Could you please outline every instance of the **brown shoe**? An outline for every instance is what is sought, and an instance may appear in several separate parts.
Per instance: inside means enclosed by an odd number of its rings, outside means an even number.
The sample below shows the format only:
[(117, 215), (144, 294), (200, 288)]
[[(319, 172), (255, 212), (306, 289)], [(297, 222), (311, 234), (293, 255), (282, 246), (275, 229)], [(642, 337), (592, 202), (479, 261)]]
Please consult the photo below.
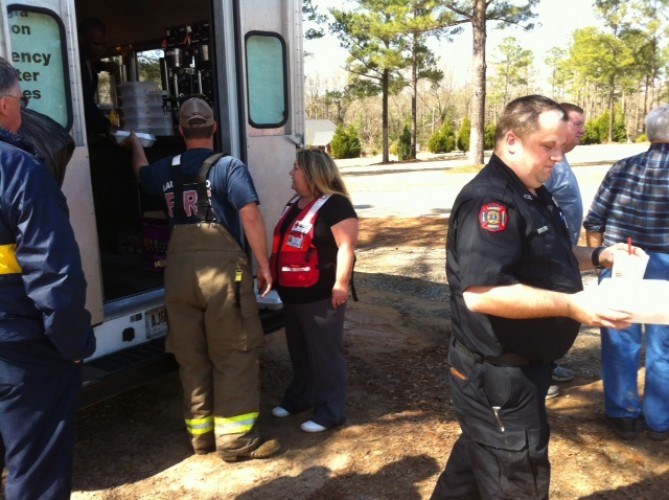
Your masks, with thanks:
[(211, 446), (212, 447), (194, 449), (194, 453), (197, 455), (205, 455), (213, 452), (217, 450), (216, 449), (215, 446)]
[(275, 439), (270, 439), (265, 441), (257, 448), (250, 453), (250, 457), (256, 459), (261, 459), (268, 458), (278, 453), (281, 448), (279, 440)]
[(654, 431), (648, 428), (647, 433), (648, 437), (652, 440), (657, 441), (664, 441), (668, 439), (669, 439), (669, 430), (663, 431)]
[(606, 416), (606, 418), (612, 429), (618, 437), (628, 440), (635, 439), (643, 427), (643, 421), (636, 418), (619, 418)]
[(262, 459), (271, 457), (278, 453), (281, 449), (280, 442), (276, 439), (269, 439), (261, 443), (255, 448), (249, 451), (245, 451), (234, 454), (229, 452), (220, 452), (220, 455), (223, 460), (230, 463), (250, 459)]

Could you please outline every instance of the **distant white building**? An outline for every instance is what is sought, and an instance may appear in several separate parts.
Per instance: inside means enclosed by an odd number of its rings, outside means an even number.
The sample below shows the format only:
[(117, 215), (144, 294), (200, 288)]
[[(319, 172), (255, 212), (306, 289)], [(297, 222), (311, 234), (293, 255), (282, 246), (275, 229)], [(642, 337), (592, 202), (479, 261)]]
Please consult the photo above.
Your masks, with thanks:
[(330, 153), (330, 146), (336, 130), (336, 126), (332, 121), (325, 119), (307, 119), (305, 122), (305, 143), (307, 147), (312, 147), (322, 149)]

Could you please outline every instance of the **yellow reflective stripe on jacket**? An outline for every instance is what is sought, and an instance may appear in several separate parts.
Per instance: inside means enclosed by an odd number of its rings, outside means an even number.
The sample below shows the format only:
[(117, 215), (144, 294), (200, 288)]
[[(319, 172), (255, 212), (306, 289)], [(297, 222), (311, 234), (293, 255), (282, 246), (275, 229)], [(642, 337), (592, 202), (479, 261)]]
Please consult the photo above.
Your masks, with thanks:
[(259, 415), (258, 411), (251, 413), (226, 418), (222, 417), (216, 417), (215, 420), (216, 431), (217, 435), (237, 434), (240, 433), (249, 432), (253, 427)]
[(207, 417), (196, 419), (185, 419), (186, 425), (188, 432), (192, 435), (199, 435), (214, 431), (214, 418), (211, 416)]
[(0, 245), (0, 274), (20, 274), (22, 271), (21, 267), (16, 257), (16, 244), (8, 244), (4, 245)]

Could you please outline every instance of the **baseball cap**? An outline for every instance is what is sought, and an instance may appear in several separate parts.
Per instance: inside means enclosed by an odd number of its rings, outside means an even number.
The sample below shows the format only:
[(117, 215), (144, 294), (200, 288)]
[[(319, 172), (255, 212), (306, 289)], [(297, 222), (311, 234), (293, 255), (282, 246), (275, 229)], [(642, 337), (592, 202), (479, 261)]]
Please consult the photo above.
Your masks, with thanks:
[(212, 109), (204, 99), (194, 97), (187, 100), (181, 105), (179, 112), (179, 126), (186, 128), (203, 128), (211, 126), (214, 124), (214, 118)]

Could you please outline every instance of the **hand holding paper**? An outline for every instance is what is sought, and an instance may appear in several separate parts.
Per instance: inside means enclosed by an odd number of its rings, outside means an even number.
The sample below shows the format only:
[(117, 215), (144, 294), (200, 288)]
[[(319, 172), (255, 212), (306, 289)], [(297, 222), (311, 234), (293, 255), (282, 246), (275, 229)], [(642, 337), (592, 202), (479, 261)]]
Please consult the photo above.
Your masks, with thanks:
[(618, 329), (627, 328), (631, 323), (632, 315), (623, 305), (616, 303), (612, 308), (609, 302), (602, 300), (599, 288), (589, 288), (585, 290), (570, 296), (570, 306), (571, 312), (570, 316), (583, 324), (589, 326), (597, 326)]
[(669, 281), (649, 279), (640, 280), (614, 279), (603, 279), (598, 288), (598, 292), (602, 305), (611, 308), (623, 308), (631, 312), (631, 323), (664, 324), (669, 324), (669, 311), (666, 305), (666, 298), (669, 294)]
[(642, 249), (629, 245), (619, 244), (608, 249), (612, 249), (613, 259), (612, 278), (603, 279), (597, 289), (598, 300), (601, 306), (612, 310), (628, 310), (631, 314), (631, 322), (636, 323), (661, 324), (669, 324), (669, 311), (666, 306), (666, 298), (669, 294), (669, 280), (643, 279), (649, 259), (648, 255)]
[(630, 251), (632, 247), (623, 249), (617, 248), (614, 254), (614, 258), (612, 270), (612, 277), (618, 279), (632, 279), (639, 280), (643, 279), (648, 262), (649, 256), (639, 248), (635, 248), (640, 252)]
[[(631, 245), (631, 241), (627, 243), (619, 243), (605, 248), (600, 255), (599, 260), (603, 267), (610, 269), (615, 265), (615, 261), (620, 255), (626, 255), (629, 257), (639, 257), (645, 260), (646, 265), (649, 257), (642, 248)], [(624, 256), (619, 258), (622, 260), (626, 258)]]

